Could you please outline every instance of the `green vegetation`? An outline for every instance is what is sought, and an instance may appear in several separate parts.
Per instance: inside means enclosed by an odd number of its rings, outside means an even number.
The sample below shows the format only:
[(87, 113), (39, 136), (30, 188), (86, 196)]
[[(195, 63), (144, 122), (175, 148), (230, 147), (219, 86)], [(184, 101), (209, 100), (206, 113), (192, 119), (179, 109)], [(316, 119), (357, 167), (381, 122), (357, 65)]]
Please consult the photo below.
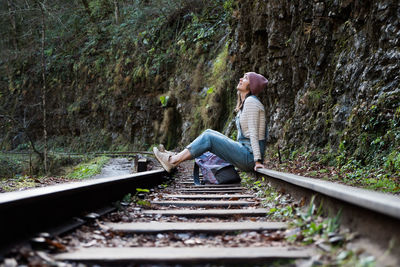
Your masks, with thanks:
[(78, 166), (74, 167), (73, 171), (67, 175), (68, 178), (77, 179), (85, 179), (93, 176), (100, 173), (103, 166), (109, 161), (109, 157), (103, 156), (101, 157), (97, 157), (87, 162), (79, 164)]
[[(0, 179), (18, 177), (22, 177), (26, 176), (33, 177), (39, 176), (44, 174), (43, 169), (43, 163), (40, 159), (37, 154), (33, 153), (22, 153), (16, 154), (4, 153), (0, 153)], [(64, 169), (70, 166), (75, 165), (84, 160), (88, 158), (80, 155), (70, 155), (62, 153), (53, 152), (48, 155), (48, 175), (63, 175)]]
[[(302, 147), (292, 150), (288, 150), (281, 152), (282, 156), (282, 163), (278, 163), (278, 156), (275, 149), (270, 149), (267, 157), (267, 167), (278, 170), (298, 174), (302, 176), (318, 178), (344, 183), (348, 185), (369, 189), (396, 194), (400, 193), (400, 152), (393, 146), (387, 150), (372, 150), (371, 153), (375, 153), (375, 158), (370, 158), (369, 165), (349, 153), (349, 145), (347, 145), (347, 141), (343, 140), (340, 144), (336, 152), (331, 149), (329, 145), (324, 149), (313, 151), (307, 151)], [(384, 142), (381, 138), (377, 138), (372, 142), (374, 146), (382, 147)]]
[[(316, 209), (315, 200), (313, 196), (308, 206), (305, 211), (301, 211), (300, 209), (296, 208), (295, 209), (291, 208), (289, 213), (286, 211), (283, 215), (287, 217), (292, 216), (294, 217), (293, 226), (301, 229), (298, 233), (288, 236), (287, 239), (292, 242), (299, 240), (305, 244), (310, 244), (321, 239), (328, 241), (330, 237), (339, 231), (340, 221), (340, 212), (334, 217), (324, 219), (320, 218), (322, 211), (322, 202), (318, 209)], [(274, 217), (282, 215), (279, 209), (275, 210), (277, 211), (271, 212)]]
[[(47, 159), (49, 159), (48, 166), (49, 166), (47, 175), (44, 175), (43, 168), (43, 163), (36, 154), (0, 154), (0, 159), (1, 163), (0, 170), (1, 174), (0, 179), (0, 192), (16, 191), (36, 187), (51, 185), (58, 183), (68, 182), (68, 179), (81, 179), (89, 177), (99, 172), (101, 168), (108, 160), (108, 158), (104, 157), (93, 159), (93, 156), (71, 155), (52, 152)], [(75, 165), (78, 165), (71, 172), (71, 170)], [(67, 178), (64, 176), (68, 174)], [(84, 163), (78, 164), (83, 161)]]
[(371, 105), (367, 110), (365, 116), (357, 117), (359, 121), (353, 118), (354, 122), (350, 126), (342, 142), (346, 145), (342, 150), (348, 160), (356, 160), (365, 166), (382, 167), (386, 170), (395, 174), (400, 174), (400, 169), (398, 163), (398, 154), (400, 150), (400, 107), (393, 109), (387, 109), (393, 105), (393, 98), (389, 98), (381, 97), (382, 101), (378, 102), (378, 105)]
[(29, 159), (26, 155), (16, 154), (6, 154), (0, 153), (0, 178), (8, 178), (13, 177), (18, 174), (21, 175), (24, 171), (25, 170), (29, 170)]
[[(228, 21), (235, 5), (233, 0), (219, 0), (215, 1), (193, 0), (111, 1), (105, 0), (37, 2), (40, 4), (28, 5), (26, 1), (18, 0), (11, 5), (1, 4), (0, 9), (8, 12), (11, 16), (3, 16), (0, 21), (2, 36), (9, 38), (0, 44), (2, 51), (0, 62), (8, 62), (0, 67), (7, 66), (0, 79), (2, 89), (0, 103), (1, 127), (7, 135), (1, 137), (0, 148), (13, 149), (18, 145), (13, 142), (18, 135), (18, 142), (26, 143), (31, 139), (35, 144), (41, 141), (42, 122), (40, 93), (42, 88), (40, 51), (42, 42), (40, 33), (43, 26), (39, 7), (44, 7), (45, 39), (44, 51), (46, 66), (48, 121), (50, 148), (67, 147), (75, 151), (96, 151), (114, 148), (130, 149), (135, 148), (147, 149), (146, 145), (153, 143), (165, 132), (161, 139), (169, 142), (168, 148), (176, 145), (175, 136), (179, 136), (181, 126), (176, 110), (168, 111), (171, 116), (163, 123), (167, 129), (152, 123), (162, 117), (163, 109), (158, 109), (144, 123), (142, 118), (149, 110), (143, 110), (144, 103), (156, 106), (152, 98), (160, 97), (161, 107), (176, 106), (177, 95), (184, 102), (196, 104), (201, 97), (197, 94), (205, 87), (214, 89), (206, 94), (212, 96), (203, 104), (209, 108), (206, 124), (193, 127), (199, 131), (214, 122), (222, 123), (216, 116), (225, 116), (216, 102), (221, 103), (221, 90), (226, 88), (226, 76), (216, 78), (226, 67), (228, 40), (218, 43), (227, 36)], [(140, 130), (145, 127), (160, 131), (153, 136), (144, 137), (135, 126), (140, 123)], [(192, 116), (201, 111), (189, 108)], [(13, 29), (10, 19), (17, 25)], [(216, 61), (211, 66), (207, 63)], [(11, 58), (7, 55), (17, 55)]]
[(398, 193), (400, 192), (400, 178), (399, 169), (393, 172), (385, 168), (375, 168), (371, 166), (361, 166), (360, 162), (353, 159), (348, 161), (345, 165), (340, 168), (341, 174), (341, 178), (346, 184), (365, 187), (365, 188), (377, 190), (385, 192)]

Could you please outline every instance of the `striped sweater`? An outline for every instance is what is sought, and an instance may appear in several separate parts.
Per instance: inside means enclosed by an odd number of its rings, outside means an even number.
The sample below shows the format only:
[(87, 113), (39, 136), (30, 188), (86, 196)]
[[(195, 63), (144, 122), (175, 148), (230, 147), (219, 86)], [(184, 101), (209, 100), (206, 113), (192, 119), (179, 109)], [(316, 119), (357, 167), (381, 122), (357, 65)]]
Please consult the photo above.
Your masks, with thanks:
[(244, 136), (245, 137), (250, 139), (251, 146), (253, 153), (254, 157), (254, 161), (261, 160), (261, 153), (259, 144), (259, 140), (265, 140), (265, 126), (266, 120), (265, 113), (265, 109), (263, 105), (257, 98), (253, 97), (247, 97), (245, 100), (243, 110), (239, 111), (240, 121), (239, 119), (241, 129)]

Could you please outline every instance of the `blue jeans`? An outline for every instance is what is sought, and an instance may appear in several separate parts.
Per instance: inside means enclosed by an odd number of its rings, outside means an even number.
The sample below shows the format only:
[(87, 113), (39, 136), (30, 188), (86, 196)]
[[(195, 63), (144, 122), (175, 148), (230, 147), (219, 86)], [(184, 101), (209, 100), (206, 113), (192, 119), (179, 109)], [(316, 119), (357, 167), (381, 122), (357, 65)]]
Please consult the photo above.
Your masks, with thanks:
[(200, 135), (189, 145), (186, 147), (189, 151), (192, 157), (195, 158), (199, 156), (208, 151), (209, 151), (240, 169), (244, 171), (250, 171), (254, 169), (254, 158), (253, 154), (243, 143), (237, 142), (218, 132), (210, 129), (207, 129)]

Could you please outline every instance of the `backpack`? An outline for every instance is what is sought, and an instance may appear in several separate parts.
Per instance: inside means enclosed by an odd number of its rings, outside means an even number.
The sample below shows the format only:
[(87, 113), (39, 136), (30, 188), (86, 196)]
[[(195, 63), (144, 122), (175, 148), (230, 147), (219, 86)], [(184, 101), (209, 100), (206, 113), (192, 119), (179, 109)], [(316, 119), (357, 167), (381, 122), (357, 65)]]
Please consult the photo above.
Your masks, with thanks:
[[(194, 176), (194, 185), (207, 184), (222, 184), (239, 183), (240, 179), (239, 175), (232, 164), (229, 163), (210, 152), (206, 152), (195, 159), (193, 176)], [(200, 168), (203, 175), (201, 183), (199, 177), (199, 170)]]

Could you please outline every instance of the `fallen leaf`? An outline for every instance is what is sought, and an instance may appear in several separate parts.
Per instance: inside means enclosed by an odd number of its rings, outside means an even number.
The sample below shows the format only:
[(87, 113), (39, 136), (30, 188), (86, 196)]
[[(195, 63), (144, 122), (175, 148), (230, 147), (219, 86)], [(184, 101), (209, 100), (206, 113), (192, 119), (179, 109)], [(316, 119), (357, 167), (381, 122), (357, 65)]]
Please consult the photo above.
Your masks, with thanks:
[(50, 246), (52, 246), (58, 250), (63, 251), (67, 250), (66, 249), (66, 247), (62, 244), (56, 241), (54, 241), (50, 239), (46, 239), (46, 243)]
[(283, 239), (284, 239), (284, 235), (283, 235), (279, 233), (272, 233), (271, 235), (265, 236), (265, 239), (269, 241), (279, 241)]
[(305, 205), (306, 201), (305, 197), (302, 197), (301, 201), (300, 202), (299, 206), (302, 207)]

